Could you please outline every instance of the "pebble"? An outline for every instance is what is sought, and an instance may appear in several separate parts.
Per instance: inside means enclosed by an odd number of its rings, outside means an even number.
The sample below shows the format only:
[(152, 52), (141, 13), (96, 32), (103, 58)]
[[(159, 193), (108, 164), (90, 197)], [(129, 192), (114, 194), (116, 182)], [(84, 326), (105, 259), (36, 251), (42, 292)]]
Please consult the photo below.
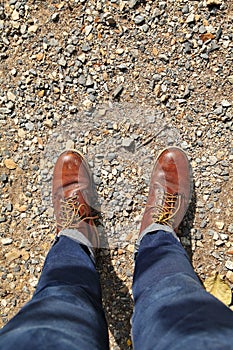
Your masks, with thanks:
[(21, 252), (18, 250), (13, 248), (11, 251), (5, 254), (5, 259), (6, 257), (7, 261), (11, 262), (17, 259), (21, 256)]
[(232, 103), (226, 100), (222, 100), (221, 104), (222, 104), (223, 107), (231, 107), (232, 104), (230, 104)]
[(88, 36), (91, 32), (93, 28), (93, 26), (91, 25), (87, 25), (85, 28), (85, 35)]
[(227, 77), (227, 79), (233, 86), (233, 75), (231, 75)]
[(220, 5), (222, 4), (222, 0), (206, 0), (206, 2), (207, 6)]
[(75, 149), (75, 142), (74, 144), (73, 140), (68, 140), (66, 143), (66, 148), (65, 146), (66, 150)]
[(10, 245), (13, 241), (13, 239), (9, 238), (2, 238), (1, 241), (2, 245)]
[(228, 280), (232, 283), (233, 283), (233, 272), (231, 271), (227, 271), (226, 276)]
[(15, 9), (12, 13), (12, 19), (15, 21), (19, 20), (20, 17), (18, 11), (16, 10)]
[(113, 91), (112, 95), (113, 99), (119, 97), (119, 96), (122, 92), (124, 87), (122, 86), (124, 85), (120, 85)]
[(16, 169), (17, 165), (12, 159), (5, 159), (4, 161), (4, 165), (5, 165), (7, 169), (13, 170)]
[(218, 229), (221, 230), (223, 229), (225, 225), (224, 222), (220, 221), (216, 221), (215, 224)]
[(135, 149), (135, 143), (134, 139), (130, 138), (124, 138), (122, 141), (122, 146), (127, 149), (133, 152)]
[(229, 260), (227, 262), (226, 260), (225, 267), (229, 270), (233, 270), (233, 261)]
[(192, 12), (191, 15), (190, 13), (186, 20), (187, 23), (189, 24), (194, 22), (195, 20), (195, 16)]
[(210, 156), (209, 158), (209, 162), (211, 166), (215, 165), (218, 161), (217, 157), (215, 156)]
[(145, 19), (144, 16), (140, 15), (138, 15), (134, 17), (134, 20), (135, 24), (139, 25), (143, 23)]
[(30, 27), (29, 25), (28, 32), (29, 33), (36, 33), (38, 29), (38, 26), (36, 25), (31, 25)]
[(86, 57), (85, 53), (81, 53), (81, 54), (77, 56), (78, 60), (82, 62), (83, 64), (85, 62), (86, 58)]

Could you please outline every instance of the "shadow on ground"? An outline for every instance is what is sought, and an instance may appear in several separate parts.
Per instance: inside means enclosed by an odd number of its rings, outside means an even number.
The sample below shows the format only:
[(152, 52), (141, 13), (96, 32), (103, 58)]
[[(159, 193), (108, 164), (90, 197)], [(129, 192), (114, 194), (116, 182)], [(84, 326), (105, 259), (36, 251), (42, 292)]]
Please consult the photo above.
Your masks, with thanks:
[(178, 235), (181, 240), (182, 244), (189, 256), (192, 263), (192, 242), (191, 229), (193, 228), (194, 224), (194, 220), (196, 213), (196, 197), (195, 182), (193, 185), (193, 191), (192, 196), (189, 207), (181, 224), (178, 231)]
[(108, 325), (110, 330), (114, 337), (116, 342), (121, 350), (131, 349), (130, 343), (131, 341), (130, 335), (131, 329), (130, 320), (132, 315), (133, 309), (133, 301), (131, 296), (127, 287), (124, 283), (117, 275), (113, 266), (110, 251), (107, 249), (102, 249), (98, 252), (97, 259), (97, 268), (100, 274), (100, 278), (101, 282), (103, 298), (103, 304)]

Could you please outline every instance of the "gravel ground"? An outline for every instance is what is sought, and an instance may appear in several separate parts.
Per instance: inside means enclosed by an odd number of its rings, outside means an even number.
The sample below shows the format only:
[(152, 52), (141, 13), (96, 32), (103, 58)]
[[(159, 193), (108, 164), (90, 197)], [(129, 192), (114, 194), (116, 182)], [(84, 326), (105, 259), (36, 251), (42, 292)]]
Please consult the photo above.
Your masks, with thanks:
[(1, 325), (5, 324), (31, 296), (37, 283), (46, 254), (54, 237), (54, 222), (50, 191), (53, 166), (60, 151), (69, 148), (77, 148), (85, 154), (92, 169), (103, 217), (102, 248), (99, 253), (98, 263), (103, 287), (103, 299), (109, 325), (111, 349), (130, 349), (130, 320), (133, 305), (131, 288), (133, 268), (132, 254), (145, 203), (153, 160), (159, 150), (169, 145), (178, 145), (186, 151), (192, 164), (195, 190), (190, 208), (180, 232), (182, 242), (189, 252), (197, 274), (203, 282), (213, 271), (218, 271), (233, 289), (233, 269), (232, 172), (233, 148), (232, 138), (233, 32), (233, 1), (212, 0), (122, 1), (60, 1), (1, 0), (0, 5), (0, 142), (1, 146), (0, 165), (1, 210), (0, 217)]

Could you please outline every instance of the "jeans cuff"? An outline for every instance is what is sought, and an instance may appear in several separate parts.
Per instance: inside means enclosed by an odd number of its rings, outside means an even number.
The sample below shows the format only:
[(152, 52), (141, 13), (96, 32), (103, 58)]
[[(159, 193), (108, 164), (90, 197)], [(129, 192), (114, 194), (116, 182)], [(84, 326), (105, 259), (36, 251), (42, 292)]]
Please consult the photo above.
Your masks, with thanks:
[(75, 229), (63, 229), (58, 233), (57, 237), (64, 236), (68, 237), (73, 240), (82, 245), (86, 246), (90, 254), (91, 259), (95, 262), (95, 258), (93, 245), (91, 243), (83, 233)]
[(136, 255), (138, 252), (140, 244), (145, 235), (149, 233), (154, 233), (157, 231), (164, 231), (171, 234), (180, 242), (180, 240), (174, 231), (170, 226), (158, 224), (156, 223), (152, 223), (152, 224), (147, 227), (147, 228), (142, 231), (137, 240), (135, 244), (134, 257), (136, 257)]

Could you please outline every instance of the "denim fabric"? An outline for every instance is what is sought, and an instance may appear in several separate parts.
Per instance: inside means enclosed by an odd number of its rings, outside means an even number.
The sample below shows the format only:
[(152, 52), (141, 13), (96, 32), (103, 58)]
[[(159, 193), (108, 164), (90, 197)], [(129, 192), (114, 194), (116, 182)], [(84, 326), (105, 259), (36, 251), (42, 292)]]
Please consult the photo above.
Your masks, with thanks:
[(154, 234), (148, 234), (142, 239), (136, 261), (133, 289), (133, 293), (135, 302), (135, 306), (132, 324), (132, 333), (134, 348), (136, 350), (187, 350), (233, 350), (233, 315), (232, 311), (204, 290), (193, 270), (186, 253), (179, 241), (171, 235), (163, 231), (159, 231)]
[(32, 299), (21, 310), (0, 332), (0, 350), (81, 350), (94, 349), (103, 350), (108, 349), (108, 334), (106, 322), (102, 307), (101, 292), (99, 278), (94, 265), (92, 261), (80, 244), (65, 236), (61, 236), (58, 241), (51, 249), (46, 259), (41, 277), (38, 286)]
[[(233, 312), (204, 290), (194, 272), (187, 255), (179, 241), (170, 234), (163, 231), (158, 231), (153, 233), (149, 233), (142, 239), (136, 259), (133, 289), (135, 307), (132, 323), (132, 337), (135, 350), (159, 349), (206, 350), (233, 350)], [(24, 306), (21, 310), (0, 332), (0, 349), (9, 350), (83, 350), (108, 349), (108, 331), (102, 307), (99, 278), (93, 262), (90, 258), (88, 249), (70, 238), (62, 235), (58, 241), (51, 249), (47, 257), (37, 289), (31, 301)]]

